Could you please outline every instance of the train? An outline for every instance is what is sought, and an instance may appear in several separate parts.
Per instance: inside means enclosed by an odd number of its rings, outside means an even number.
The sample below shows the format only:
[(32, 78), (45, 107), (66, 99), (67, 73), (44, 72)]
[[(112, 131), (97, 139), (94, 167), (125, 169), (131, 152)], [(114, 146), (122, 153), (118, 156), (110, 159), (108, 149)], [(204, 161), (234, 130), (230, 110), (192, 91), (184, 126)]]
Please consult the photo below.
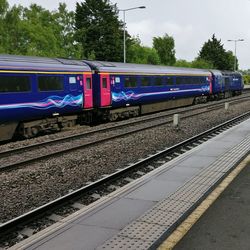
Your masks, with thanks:
[(78, 60), (59, 58), (49, 58), (25, 56), (0, 55), (0, 141), (10, 140), (14, 137), (30, 138), (42, 133), (56, 131), (79, 124), (89, 124), (99, 121), (114, 121), (178, 107), (190, 105), (228, 97), (241, 94), (244, 87), (242, 76), (239, 72), (172, 67), (155, 65), (148, 65), (100, 61)]

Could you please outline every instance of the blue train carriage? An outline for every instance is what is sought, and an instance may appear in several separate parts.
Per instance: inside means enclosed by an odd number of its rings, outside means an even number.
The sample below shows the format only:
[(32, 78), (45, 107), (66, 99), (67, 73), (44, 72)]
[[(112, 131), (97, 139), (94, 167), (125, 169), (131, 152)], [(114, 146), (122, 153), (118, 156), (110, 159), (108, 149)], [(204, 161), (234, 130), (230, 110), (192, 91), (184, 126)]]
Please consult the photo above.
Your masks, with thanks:
[(92, 78), (91, 69), (83, 62), (71, 60), (43, 58), (35, 57), (14, 56), (0, 55), (0, 141), (11, 139), (15, 133), (26, 138), (32, 137), (43, 131), (54, 130), (59, 130), (64, 127), (73, 126), (76, 122), (83, 110), (90, 110), (93, 106), (92, 83)]
[(226, 71), (222, 71), (223, 82), (224, 88), (224, 97), (227, 98), (232, 96), (239, 95), (241, 94), (244, 87), (243, 78), (241, 74), (242, 73), (236, 72)]
[[(212, 90), (212, 74), (207, 70), (179, 68), (162, 66), (116, 63), (95, 61), (83, 61), (89, 64), (95, 73), (94, 79), (98, 82), (96, 88), (94, 87), (94, 93), (97, 95), (93, 98), (99, 102), (94, 104), (100, 107), (99, 112), (106, 119), (113, 121), (119, 118), (124, 118), (163, 110), (177, 107), (190, 105), (194, 103), (206, 101), (208, 96)], [(103, 88), (106, 88), (107, 92), (103, 92)]]

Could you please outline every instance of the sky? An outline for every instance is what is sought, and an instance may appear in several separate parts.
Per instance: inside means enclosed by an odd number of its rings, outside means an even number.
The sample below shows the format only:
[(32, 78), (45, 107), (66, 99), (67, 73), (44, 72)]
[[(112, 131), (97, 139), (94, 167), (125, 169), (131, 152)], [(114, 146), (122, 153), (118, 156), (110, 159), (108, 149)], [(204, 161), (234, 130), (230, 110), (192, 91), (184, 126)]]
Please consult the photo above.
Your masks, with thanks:
[[(216, 38), (220, 39), (226, 50), (230, 50), (234, 52), (235, 46), (235, 42), (228, 42), (229, 39), (244, 39), (244, 42), (237, 42), (237, 56), (239, 63), (241, 69), (250, 69), (250, 0), (157, 0), (111, 0), (112, 3), (116, 3), (119, 9), (126, 9), (141, 6), (146, 6), (146, 9), (137, 9), (126, 12), (126, 23), (129, 34), (134, 36), (138, 35), (141, 40), (143, 45), (152, 46), (152, 38), (156, 36), (162, 36), (166, 33), (174, 38), (176, 54), (177, 59), (182, 59), (190, 61), (194, 60), (197, 56), (203, 44), (215, 34)], [(29, 6), (32, 2), (51, 10), (57, 9), (59, 2), (65, 2), (70, 10), (75, 10), (76, 0), (8, 0), (10, 5), (19, 4), (25, 6)], [(120, 12), (120, 19), (123, 20), (122, 12)]]

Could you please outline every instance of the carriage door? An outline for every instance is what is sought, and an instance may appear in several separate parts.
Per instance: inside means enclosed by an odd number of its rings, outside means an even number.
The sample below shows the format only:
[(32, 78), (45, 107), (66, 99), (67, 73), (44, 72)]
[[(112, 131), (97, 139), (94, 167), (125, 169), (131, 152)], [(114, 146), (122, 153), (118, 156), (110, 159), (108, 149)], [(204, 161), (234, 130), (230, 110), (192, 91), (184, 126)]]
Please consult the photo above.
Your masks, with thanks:
[(92, 108), (93, 106), (93, 99), (92, 82), (92, 75), (90, 74), (84, 74), (84, 78), (83, 91), (84, 98), (83, 99), (84, 103), (84, 107), (85, 109)]
[(109, 75), (100, 75), (100, 87), (101, 103), (101, 107), (108, 106), (112, 105), (111, 104), (111, 94), (110, 83), (110, 79)]

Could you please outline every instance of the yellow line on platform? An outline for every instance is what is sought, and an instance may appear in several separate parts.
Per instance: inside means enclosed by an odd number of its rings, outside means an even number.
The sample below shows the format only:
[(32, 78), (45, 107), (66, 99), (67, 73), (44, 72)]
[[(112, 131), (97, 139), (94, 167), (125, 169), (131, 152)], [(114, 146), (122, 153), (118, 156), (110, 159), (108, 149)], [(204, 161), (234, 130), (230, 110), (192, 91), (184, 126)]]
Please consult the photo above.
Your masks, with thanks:
[(179, 225), (173, 233), (158, 247), (158, 250), (169, 250), (173, 249), (176, 245), (185, 235), (199, 219), (206, 211), (216, 200), (221, 194), (230, 184), (245, 167), (249, 164), (250, 160), (250, 155), (247, 157), (226, 177), (204, 201), (187, 217), (181, 225)]

